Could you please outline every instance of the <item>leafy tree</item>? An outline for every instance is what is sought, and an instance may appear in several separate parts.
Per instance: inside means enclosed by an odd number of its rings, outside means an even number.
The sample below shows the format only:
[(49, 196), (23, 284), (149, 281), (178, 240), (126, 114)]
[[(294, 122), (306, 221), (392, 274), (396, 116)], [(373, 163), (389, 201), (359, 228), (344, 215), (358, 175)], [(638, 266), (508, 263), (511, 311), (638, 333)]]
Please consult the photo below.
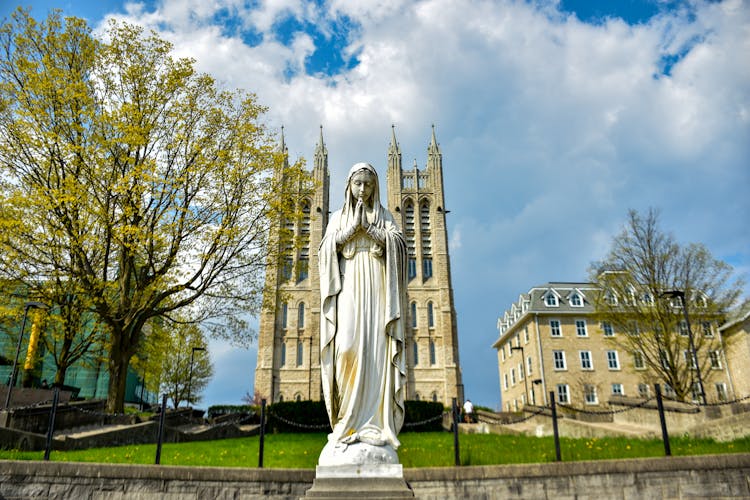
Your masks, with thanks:
[(270, 247), (266, 245), (269, 225), (282, 217), (296, 217), (288, 197), (282, 196), (282, 180), (301, 176), (301, 164), (288, 165), (260, 120), (265, 109), (246, 91), (220, 91), (212, 77), (195, 72), (193, 60), (171, 58), (171, 44), (136, 26), (111, 22), (101, 41), (94, 38), (85, 21), (53, 13), (41, 24), (20, 8), (0, 29), (0, 166), (3, 176), (0, 199), (0, 252), (3, 256), (0, 271), (13, 280), (19, 277), (45, 283), (58, 277), (75, 285), (107, 330), (109, 381), (107, 408), (122, 412), (128, 363), (140, 347), (144, 327), (154, 318), (168, 319), (178, 313), (186, 322), (202, 322), (211, 334), (245, 343), (253, 337), (242, 317), (257, 312), (262, 297), (262, 275)]
[(604, 260), (591, 266), (591, 279), (600, 285), (601, 291), (595, 302), (598, 320), (610, 325), (616, 333), (612, 340), (634, 356), (633, 362), (645, 366), (644, 382), (660, 381), (668, 385), (679, 400), (685, 400), (694, 390), (697, 380), (682, 301), (667, 292), (676, 291), (684, 293), (685, 305), (693, 336), (697, 362), (705, 382), (711, 378), (712, 357), (720, 356), (726, 340), (721, 338), (717, 328), (726, 312), (738, 302), (742, 288), (742, 280), (734, 279), (731, 266), (712, 257), (707, 248), (700, 244), (681, 245), (659, 227), (658, 212), (652, 209), (645, 214), (630, 210), (626, 227), (614, 240), (610, 251)]
[(206, 340), (200, 328), (193, 323), (166, 323), (162, 321), (155, 321), (146, 333), (142, 348), (135, 365), (137, 369), (143, 369), (147, 382), (147, 388), (152, 391), (167, 394), (176, 409), (183, 401), (190, 405), (197, 403), (201, 398), (201, 394), (209, 382), (213, 374), (213, 368), (208, 354)]

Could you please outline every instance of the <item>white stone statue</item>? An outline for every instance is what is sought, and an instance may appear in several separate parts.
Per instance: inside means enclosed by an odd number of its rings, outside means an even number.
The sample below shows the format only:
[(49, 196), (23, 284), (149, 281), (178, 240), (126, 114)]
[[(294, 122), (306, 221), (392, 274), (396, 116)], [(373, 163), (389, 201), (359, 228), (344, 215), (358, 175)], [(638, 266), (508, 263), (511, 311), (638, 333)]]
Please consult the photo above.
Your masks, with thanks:
[(321, 319), (321, 362), (323, 393), (332, 429), (319, 460), (320, 466), (374, 464), (397, 464), (398, 435), (404, 420), (404, 387), (405, 375), (404, 340), (406, 269), (406, 247), (404, 239), (391, 213), (380, 204), (378, 177), (373, 167), (366, 163), (357, 163), (350, 170), (346, 186), (344, 207), (332, 215), (319, 249), (319, 266), (322, 304)]

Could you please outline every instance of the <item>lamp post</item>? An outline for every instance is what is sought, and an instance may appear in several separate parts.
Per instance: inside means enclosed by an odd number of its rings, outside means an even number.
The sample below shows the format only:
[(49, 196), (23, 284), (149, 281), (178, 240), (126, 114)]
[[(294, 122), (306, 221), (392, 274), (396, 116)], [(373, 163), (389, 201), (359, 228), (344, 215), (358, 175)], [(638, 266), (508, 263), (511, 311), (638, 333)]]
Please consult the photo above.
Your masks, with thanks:
[(683, 311), (687, 329), (691, 353), (698, 380), (699, 388), (703, 404), (706, 406), (707, 402), (703, 384), (702, 376), (695, 347), (693, 335), (690, 324), (689, 317), (686, 305), (685, 292), (681, 290), (669, 290), (671, 291), (666, 291), (661, 294), (662, 296), (671, 297), (679, 297)]
[(187, 404), (190, 405), (191, 387), (192, 377), (193, 371), (194, 353), (197, 351), (203, 351), (207, 350), (203, 347), (192, 347), (191, 355), (190, 368), (188, 383)]
[(524, 349), (521, 345), (517, 346), (511, 346), (511, 351), (520, 350), (522, 354), (522, 360), (521, 367), (524, 377), (525, 393), (524, 402), (526, 402), (528, 398), (529, 391), (528, 390), (528, 379), (525, 368), (526, 368), (526, 364)]
[(24, 309), (24, 314), (18, 340), (14, 361), (7, 383), (8, 387), (5, 404), (5, 410), (9, 409), (11, 400), (13, 386), (15, 385), (17, 373), (17, 365), (23, 338), (25, 327), (27, 321), (28, 311), (31, 308), (46, 309), (47, 305), (43, 303), (34, 301), (25, 302)]

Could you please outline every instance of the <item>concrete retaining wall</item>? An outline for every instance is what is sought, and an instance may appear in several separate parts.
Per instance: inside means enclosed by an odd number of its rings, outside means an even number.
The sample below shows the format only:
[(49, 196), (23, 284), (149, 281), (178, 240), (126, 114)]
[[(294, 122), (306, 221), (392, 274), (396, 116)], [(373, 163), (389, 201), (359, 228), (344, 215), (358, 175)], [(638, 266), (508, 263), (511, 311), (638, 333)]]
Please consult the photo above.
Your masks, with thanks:
[[(640, 499), (677, 498), (750, 499), (750, 453), (705, 456), (499, 466), (431, 468), (404, 470), (405, 478), (419, 499), (471, 498), (476, 499)], [(247, 500), (259, 498), (292, 499), (302, 497), (315, 478), (312, 470), (253, 469), (66, 463), (62, 462), (0, 461), (0, 498), (27, 499), (130, 499), (134, 500), (221, 499), (236, 499)]]

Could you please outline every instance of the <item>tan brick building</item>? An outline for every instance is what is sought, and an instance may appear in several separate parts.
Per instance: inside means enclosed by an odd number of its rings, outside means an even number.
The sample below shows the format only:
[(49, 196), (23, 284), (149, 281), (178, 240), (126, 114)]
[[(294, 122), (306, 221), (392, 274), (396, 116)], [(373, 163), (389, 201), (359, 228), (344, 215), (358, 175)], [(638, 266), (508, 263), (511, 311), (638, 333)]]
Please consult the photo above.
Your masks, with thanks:
[(727, 341), (727, 348), (726, 355), (728, 368), (731, 376), (732, 389), (737, 398), (750, 397), (750, 306), (746, 305), (743, 309), (739, 310), (724, 324), (720, 328), (721, 333)]
[[(592, 283), (559, 283), (551, 282), (534, 288), (523, 294), (498, 320), (499, 339), (492, 346), (497, 349), (500, 382), (504, 411), (518, 411), (527, 403), (543, 405), (549, 404), (549, 392), (555, 392), (556, 401), (577, 407), (594, 409), (608, 406), (610, 398), (619, 396), (648, 397), (653, 395), (654, 379), (639, 355), (627, 351), (615, 341), (619, 333), (606, 323), (600, 324), (593, 319), (595, 297), (600, 290)], [(717, 352), (716, 358), (703, 376), (705, 394), (709, 402), (737, 397), (722, 352)], [(721, 336), (718, 325), (711, 321), (697, 334)]]
[[(450, 271), (443, 185), (442, 156), (433, 129), (425, 168), (420, 170), (416, 164), (409, 171), (402, 168), (400, 148), (393, 130), (388, 150), (385, 185), (388, 208), (400, 223), (409, 247), (409, 283), (407, 287), (408, 314), (406, 347), (407, 373), (406, 398), (439, 401), (449, 405), (452, 398), (463, 399), (463, 389), (458, 354), (458, 338)], [(283, 264), (267, 268), (265, 306), (260, 318), (257, 362), (255, 376), (255, 390), (270, 401), (321, 399), (319, 352), (320, 304), (317, 251), (328, 221), (329, 207), (329, 179), (328, 156), (321, 129), (320, 138), (315, 150), (311, 175), (317, 187), (311, 195), (306, 194), (304, 185), (295, 191), (303, 214), (302, 220), (286, 225), (302, 243)], [(282, 134), (282, 152), (287, 153)]]

